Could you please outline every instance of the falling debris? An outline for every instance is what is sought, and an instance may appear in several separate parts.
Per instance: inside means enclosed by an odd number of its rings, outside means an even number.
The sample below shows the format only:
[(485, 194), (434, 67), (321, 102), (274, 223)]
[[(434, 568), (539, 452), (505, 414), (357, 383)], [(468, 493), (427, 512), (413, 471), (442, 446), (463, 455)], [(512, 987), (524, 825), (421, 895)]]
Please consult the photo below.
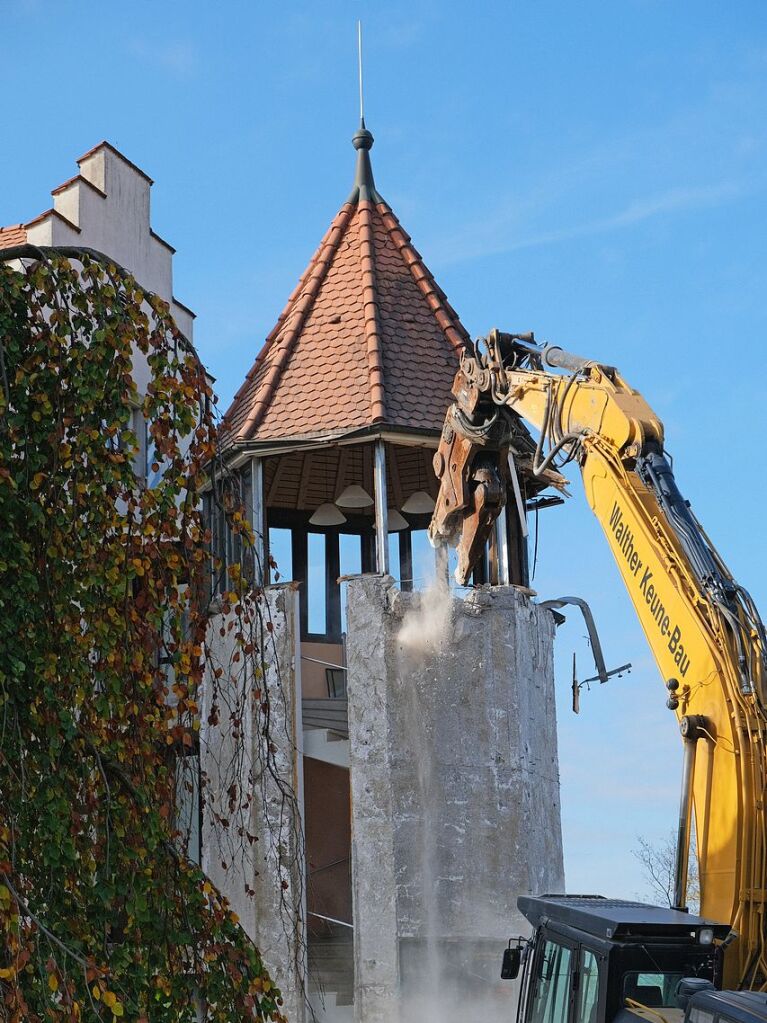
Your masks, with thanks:
[(410, 657), (438, 654), (446, 648), (450, 632), (452, 608), (452, 600), (450, 590), (446, 580), (435, 578), (423, 593), (419, 595), (420, 599), (406, 614), (398, 635), (399, 644)]

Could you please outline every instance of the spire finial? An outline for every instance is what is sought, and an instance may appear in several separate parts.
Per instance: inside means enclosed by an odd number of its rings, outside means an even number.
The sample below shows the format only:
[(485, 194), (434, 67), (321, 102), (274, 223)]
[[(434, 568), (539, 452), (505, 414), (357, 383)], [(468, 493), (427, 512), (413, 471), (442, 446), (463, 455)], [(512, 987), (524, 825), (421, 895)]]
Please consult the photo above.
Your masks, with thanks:
[(361, 20), (358, 21), (357, 29), (359, 94), (360, 116), (360, 124), (359, 128), (352, 138), (353, 147), (358, 151), (354, 188), (350, 197), (350, 202), (366, 201), (381, 202), (381, 198), (375, 187), (369, 153), (374, 141), (372, 133), (366, 128), (364, 116), (363, 68), (362, 47), (362, 33)]

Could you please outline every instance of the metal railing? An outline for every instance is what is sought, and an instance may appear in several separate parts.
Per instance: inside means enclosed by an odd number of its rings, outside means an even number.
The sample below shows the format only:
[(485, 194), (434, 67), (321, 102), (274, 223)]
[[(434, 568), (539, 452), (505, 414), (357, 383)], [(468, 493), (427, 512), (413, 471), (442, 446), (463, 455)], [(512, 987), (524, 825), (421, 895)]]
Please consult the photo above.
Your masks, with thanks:
[(352, 930), (354, 930), (353, 924), (343, 921), (311, 911), (308, 911), (307, 915), (324, 921), (330, 923), (342, 926)]

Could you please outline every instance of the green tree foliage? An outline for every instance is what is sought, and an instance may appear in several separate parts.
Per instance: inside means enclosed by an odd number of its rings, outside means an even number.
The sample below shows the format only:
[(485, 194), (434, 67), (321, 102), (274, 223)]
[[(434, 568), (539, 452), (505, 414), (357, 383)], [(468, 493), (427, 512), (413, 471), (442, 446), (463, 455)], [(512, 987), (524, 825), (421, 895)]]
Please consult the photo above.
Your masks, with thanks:
[[(11, 1021), (90, 1020), (182, 1021), (196, 1019), (202, 1005), (209, 1020), (281, 1019), (279, 993), (227, 903), (179, 849), (175, 820), (175, 758), (196, 743), (208, 602), (200, 597), (207, 571), (206, 537), (199, 511), (205, 468), (216, 454), (207, 378), (193, 350), (175, 327), (165, 302), (141, 290), (132, 278), (109, 262), (83, 252), (73, 261), (47, 250), (18, 269), (0, 265), (0, 936), (0, 1018)], [(148, 423), (159, 475), (151, 489), (138, 479), (133, 468), (141, 450), (138, 409)], [(149, 383), (141, 397), (136, 385), (136, 350), (147, 359)], [(226, 599), (238, 609), (237, 580)]]

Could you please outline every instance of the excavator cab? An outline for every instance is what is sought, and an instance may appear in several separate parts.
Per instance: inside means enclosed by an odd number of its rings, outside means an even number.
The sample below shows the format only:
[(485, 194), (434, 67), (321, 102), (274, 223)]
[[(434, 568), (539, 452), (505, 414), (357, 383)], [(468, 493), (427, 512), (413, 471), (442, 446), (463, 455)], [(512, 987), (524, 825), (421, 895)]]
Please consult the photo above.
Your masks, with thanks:
[[(713, 989), (720, 980), (720, 943), (730, 934), (730, 927), (679, 911), (621, 900), (611, 900), (596, 896), (550, 896), (518, 898), (518, 906), (535, 931), (521, 950), (517, 1023), (637, 1023), (637, 1016), (649, 1023), (682, 1023), (687, 1001), (701, 989)], [(502, 976), (510, 977), (518, 961), (511, 944), (504, 957)]]

